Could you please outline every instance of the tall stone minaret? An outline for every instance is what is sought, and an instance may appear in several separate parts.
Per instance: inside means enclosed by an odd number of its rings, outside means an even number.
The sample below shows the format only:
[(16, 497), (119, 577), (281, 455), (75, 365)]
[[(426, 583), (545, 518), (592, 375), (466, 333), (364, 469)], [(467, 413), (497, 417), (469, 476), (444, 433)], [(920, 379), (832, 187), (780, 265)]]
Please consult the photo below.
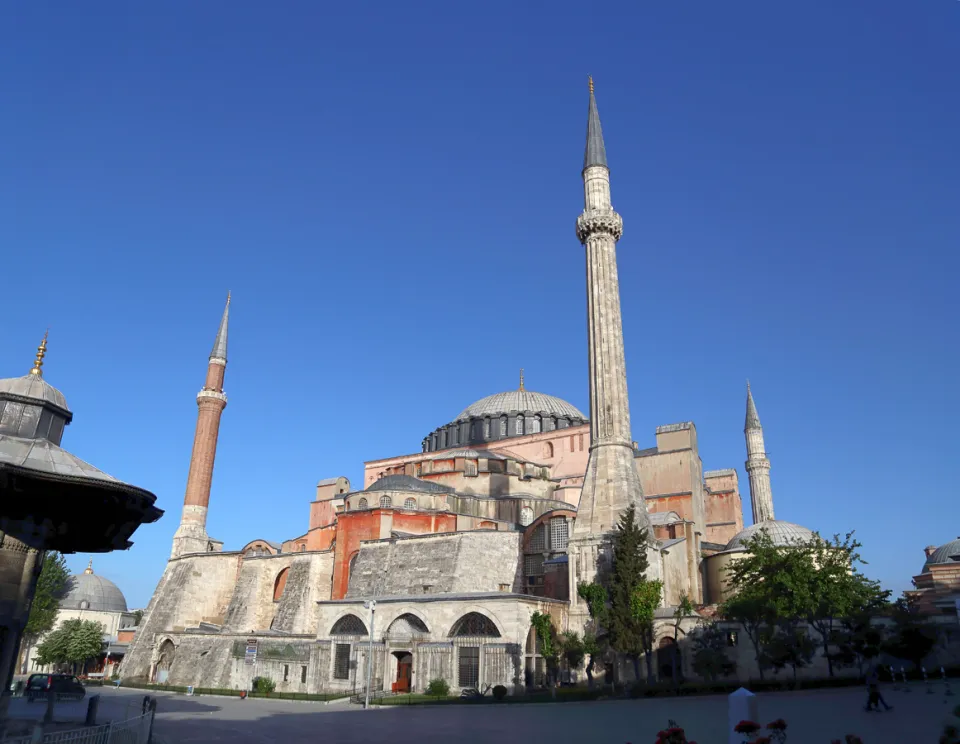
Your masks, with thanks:
[(745, 427), (744, 431), (748, 458), (745, 465), (749, 478), (753, 520), (754, 524), (767, 520), (774, 520), (774, 513), (770, 475), (770, 461), (766, 456), (763, 431), (748, 380)]
[[(644, 529), (650, 526), (641, 485), (636, 468), (631, 434), (616, 254), (616, 244), (622, 233), (622, 218), (612, 209), (609, 172), (600, 122), (591, 78), (585, 155), (583, 173), (585, 207), (576, 224), (577, 235), (584, 247), (586, 256), (588, 345), (590, 396), (590, 453), (582, 489), (570, 552), (572, 559), (571, 571), (572, 598), (576, 598), (576, 582), (595, 580), (601, 555), (609, 552), (609, 534), (616, 526), (620, 516), (631, 504), (636, 506), (637, 520)], [(658, 555), (651, 551), (649, 577), (657, 578), (660, 572)], [(575, 607), (571, 611), (577, 615), (582, 608)]]
[(227, 359), (228, 322), (230, 299), (229, 294), (209, 361), (205, 384), (197, 396), (199, 412), (184, 501), (182, 518), (173, 540), (172, 558), (188, 553), (205, 552), (209, 550), (210, 541), (205, 529), (221, 415), (227, 403), (227, 398), (223, 391), (223, 384)]

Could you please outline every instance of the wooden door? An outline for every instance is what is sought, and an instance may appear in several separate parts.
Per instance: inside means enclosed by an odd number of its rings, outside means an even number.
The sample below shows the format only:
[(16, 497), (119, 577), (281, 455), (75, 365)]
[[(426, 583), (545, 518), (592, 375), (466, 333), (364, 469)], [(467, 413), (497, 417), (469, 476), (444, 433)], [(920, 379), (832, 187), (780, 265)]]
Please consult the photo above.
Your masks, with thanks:
[(397, 692), (410, 692), (412, 669), (412, 660), (408, 657), (398, 662), (398, 670), (396, 688)]

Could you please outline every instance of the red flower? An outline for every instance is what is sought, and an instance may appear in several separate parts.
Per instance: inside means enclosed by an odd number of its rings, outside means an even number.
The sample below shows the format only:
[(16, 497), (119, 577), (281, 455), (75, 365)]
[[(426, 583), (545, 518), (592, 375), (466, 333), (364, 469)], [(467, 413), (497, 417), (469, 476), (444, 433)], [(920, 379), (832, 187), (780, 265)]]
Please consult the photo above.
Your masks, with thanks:
[(738, 733), (751, 734), (757, 732), (761, 727), (760, 725), (752, 721), (742, 720), (735, 726), (734, 731)]
[(787, 724), (784, 719), (779, 719), (767, 724), (766, 728), (770, 730), (774, 730), (781, 731), (786, 730)]

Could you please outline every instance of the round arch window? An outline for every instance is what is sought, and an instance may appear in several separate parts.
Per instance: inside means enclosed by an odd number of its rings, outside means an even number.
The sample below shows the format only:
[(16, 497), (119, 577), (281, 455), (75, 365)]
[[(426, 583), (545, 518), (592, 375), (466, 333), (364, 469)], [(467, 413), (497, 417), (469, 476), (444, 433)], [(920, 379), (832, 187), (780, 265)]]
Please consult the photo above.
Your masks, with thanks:
[(520, 524), (523, 526), (527, 526), (532, 523), (534, 518), (534, 514), (532, 508), (526, 506), (521, 509), (520, 514)]

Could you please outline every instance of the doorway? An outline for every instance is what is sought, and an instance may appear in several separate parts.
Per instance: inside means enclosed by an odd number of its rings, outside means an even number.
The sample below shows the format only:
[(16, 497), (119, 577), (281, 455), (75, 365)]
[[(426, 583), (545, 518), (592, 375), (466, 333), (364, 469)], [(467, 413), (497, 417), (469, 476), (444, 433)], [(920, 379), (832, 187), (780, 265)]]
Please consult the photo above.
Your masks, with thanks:
[(396, 680), (392, 686), (392, 690), (397, 693), (407, 693), (411, 691), (412, 668), (413, 660), (412, 653), (408, 652), (393, 652), (393, 656), (397, 658), (397, 673)]

